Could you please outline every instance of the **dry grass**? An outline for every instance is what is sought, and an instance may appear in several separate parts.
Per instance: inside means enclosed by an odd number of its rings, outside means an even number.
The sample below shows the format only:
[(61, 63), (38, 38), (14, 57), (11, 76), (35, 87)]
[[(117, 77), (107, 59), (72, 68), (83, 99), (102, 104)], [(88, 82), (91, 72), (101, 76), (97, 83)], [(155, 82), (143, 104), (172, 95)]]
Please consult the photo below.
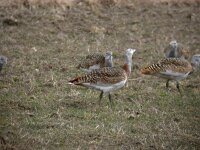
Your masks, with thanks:
[[(200, 78), (198, 71), (181, 82), (182, 97), (177, 91), (174, 84), (170, 82), (170, 91), (165, 90), (165, 81), (155, 77), (145, 76), (141, 77), (138, 72), (138, 68), (162, 58), (164, 48), (170, 40), (175, 39), (190, 48), (192, 54), (199, 53), (200, 42), (200, 11), (198, 3), (180, 3), (174, 6), (170, 3), (152, 4), (133, 3), (129, 1), (130, 5), (122, 5), (106, 7), (91, 7), (86, 2), (70, 8), (62, 9), (58, 7), (35, 7), (35, 9), (24, 7), (0, 7), (0, 53), (8, 57), (9, 62), (0, 77), (0, 149), (11, 149), (15, 150), (32, 149), (92, 149), (160, 149), (192, 149), (196, 150), (200, 149), (200, 103), (199, 99), (200, 87)], [(114, 110), (109, 110), (107, 97), (103, 98), (102, 107), (97, 106), (98, 92), (79, 87), (67, 85), (67, 81), (73, 77), (82, 73), (75, 68), (79, 60), (89, 52), (112, 50), (114, 54), (114, 64), (119, 65), (123, 63), (123, 53), (126, 48), (136, 48), (137, 51), (134, 56), (134, 69), (129, 81), (129, 88), (124, 88), (113, 93), (113, 98), (115, 102)], [(15, 21), (10, 24), (4, 20)]]
[(31, 7), (35, 8), (37, 6), (47, 6), (47, 8), (50, 4), (51, 6), (72, 7), (76, 5), (80, 5), (83, 3), (85, 3), (89, 5), (90, 6), (100, 6), (98, 5), (105, 6), (120, 6), (125, 5), (129, 6), (131, 4), (144, 3), (142, 4), (149, 3), (155, 3), (153, 4), (160, 3), (189, 3), (200, 3), (200, 0), (162, 0), (1, 0), (0, 2), (0, 6), (16, 6), (20, 7), (23, 6), (27, 7)]

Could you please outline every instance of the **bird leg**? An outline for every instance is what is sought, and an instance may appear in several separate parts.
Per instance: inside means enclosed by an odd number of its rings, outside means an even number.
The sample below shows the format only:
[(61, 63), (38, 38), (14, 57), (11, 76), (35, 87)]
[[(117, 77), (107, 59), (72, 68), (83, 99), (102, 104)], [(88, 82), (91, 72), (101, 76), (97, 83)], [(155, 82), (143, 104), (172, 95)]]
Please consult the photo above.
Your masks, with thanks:
[(110, 93), (108, 94), (110, 105), (111, 109), (112, 107), (112, 103), (111, 94)]
[(128, 82), (126, 82), (125, 85), (126, 88), (128, 88)]
[(169, 84), (169, 80), (170, 82), (169, 78), (166, 83), (166, 87), (168, 90)]
[(4, 66), (0, 64), (0, 73), (1, 71), (3, 67)]
[(178, 89), (179, 93), (181, 93), (179, 83), (180, 82), (176, 81), (176, 88)]
[(101, 105), (101, 100), (103, 96), (103, 91), (101, 91), (99, 98), (99, 105)]

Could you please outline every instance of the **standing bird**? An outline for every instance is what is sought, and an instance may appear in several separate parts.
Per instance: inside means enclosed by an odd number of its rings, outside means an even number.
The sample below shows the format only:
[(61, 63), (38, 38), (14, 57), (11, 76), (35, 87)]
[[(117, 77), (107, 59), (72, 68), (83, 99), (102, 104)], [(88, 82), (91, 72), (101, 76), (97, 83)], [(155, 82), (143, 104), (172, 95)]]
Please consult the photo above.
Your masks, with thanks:
[(7, 57), (0, 55), (0, 73), (2, 69), (5, 64), (7, 64)]
[(70, 84), (73, 84), (83, 86), (97, 90), (101, 91), (101, 93), (99, 97), (99, 106), (101, 102), (101, 100), (102, 98), (104, 93), (108, 94), (109, 99), (111, 107), (112, 107), (111, 92), (115, 90), (119, 89), (123, 87), (127, 81), (128, 75), (130, 74), (131, 70), (132, 57), (133, 53), (137, 50), (133, 49), (127, 49), (125, 53), (125, 64), (121, 67), (106, 67), (94, 70), (87, 74), (83, 76), (77, 77), (69, 81)]
[(145, 67), (140, 70), (142, 74), (148, 75), (152, 75), (163, 78), (167, 79), (166, 86), (168, 88), (170, 79), (171, 80), (175, 80), (176, 82), (176, 86), (179, 92), (180, 92), (179, 83), (179, 81), (187, 77), (189, 73), (193, 71), (192, 65), (186, 60), (179, 58), (167, 58), (160, 60), (158, 63), (150, 65), (151, 66)]
[(100, 54), (91, 54), (85, 57), (85, 58), (77, 67), (77, 68), (82, 70), (86, 72), (90, 72), (95, 69), (99, 69), (105, 67), (111, 67), (113, 66), (112, 57), (112, 52), (109, 51), (104, 54), (106, 55)]
[(181, 44), (176, 42), (178, 41), (175, 40), (173, 41), (171, 41), (168, 46), (164, 49), (165, 57), (168, 58), (181, 58), (188, 59), (190, 57), (190, 53), (188, 49), (184, 48), (185, 47)]

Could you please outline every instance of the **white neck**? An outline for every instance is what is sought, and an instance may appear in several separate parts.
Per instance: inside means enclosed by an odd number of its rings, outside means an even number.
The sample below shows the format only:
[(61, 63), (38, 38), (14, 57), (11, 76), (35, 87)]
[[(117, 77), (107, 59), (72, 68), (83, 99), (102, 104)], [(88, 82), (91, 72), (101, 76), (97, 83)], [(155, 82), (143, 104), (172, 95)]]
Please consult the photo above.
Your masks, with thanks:
[(132, 66), (132, 55), (127, 55), (126, 53), (125, 58), (125, 64), (127, 64), (128, 68), (128, 73), (129, 71), (128, 75), (130, 75)]

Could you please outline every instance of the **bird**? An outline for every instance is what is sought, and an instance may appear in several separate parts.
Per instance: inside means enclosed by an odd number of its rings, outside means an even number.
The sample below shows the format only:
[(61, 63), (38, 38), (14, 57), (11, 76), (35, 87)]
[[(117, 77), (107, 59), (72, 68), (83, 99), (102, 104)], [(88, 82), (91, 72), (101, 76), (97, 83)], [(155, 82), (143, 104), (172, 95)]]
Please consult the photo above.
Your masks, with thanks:
[(176, 87), (180, 93), (179, 81), (185, 78), (189, 75), (189, 73), (193, 71), (193, 67), (192, 67), (191, 63), (184, 59), (178, 58), (165, 58), (163, 59), (162, 59), (156, 63), (143, 68), (141, 68), (140, 72), (143, 74), (147, 75), (151, 75), (167, 79), (166, 86), (168, 89), (169, 85), (169, 81), (171, 80), (175, 80), (176, 82)]
[(176, 42), (178, 41), (174, 40), (170, 42), (168, 46), (164, 49), (164, 52), (165, 58), (180, 58), (188, 60), (190, 56), (190, 51), (183, 46), (182, 44)]
[(0, 55), (0, 73), (2, 69), (5, 64), (7, 64), (7, 57), (6, 57), (2, 55)]
[(90, 88), (92, 88), (101, 92), (99, 98), (99, 105), (101, 104), (101, 100), (103, 96), (103, 94), (108, 94), (110, 105), (112, 108), (112, 102), (111, 95), (110, 93), (115, 90), (119, 89), (123, 87), (127, 81), (128, 75), (130, 74), (131, 70), (132, 57), (134, 53), (137, 50), (133, 49), (130, 48), (125, 51), (125, 62), (123, 66), (111, 67), (106, 67), (98, 69), (96, 69), (82, 76), (76, 77), (69, 81), (69, 84), (73, 84)]
[(192, 56), (191, 63), (194, 69), (195, 70), (196, 70), (200, 69), (200, 54), (196, 54)]
[(77, 69), (80, 69), (84, 71), (85, 72), (90, 72), (95, 69), (98, 69), (104, 67), (111, 67), (113, 66), (112, 57), (112, 53), (113, 52), (109, 51), (104, 54), (93, 54), (87, 55), (77, 67)]

